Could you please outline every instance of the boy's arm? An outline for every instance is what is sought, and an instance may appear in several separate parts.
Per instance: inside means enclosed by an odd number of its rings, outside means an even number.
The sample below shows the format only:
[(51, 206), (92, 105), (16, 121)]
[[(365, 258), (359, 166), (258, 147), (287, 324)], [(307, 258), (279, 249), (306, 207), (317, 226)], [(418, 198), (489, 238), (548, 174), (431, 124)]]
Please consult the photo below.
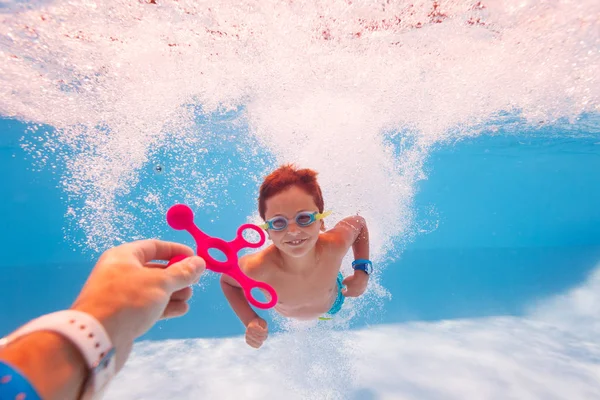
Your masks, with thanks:
[[(365, 219), (357, 215), (345, 218), (336, 225), (330, 232), (333, 236), (333, 240), (339, 245), (345, 254), (350, 246), (352, 246), (355, 260), (360, 259), (369, 259), (369, 237), (368, 230)], [(366, 271), (360, 270), (355, 270), (353, 275), (346, 277), (341, 283), (347, 287), (342, 290), (342, 294), (347, 297), (356, 297), (362, 295), (365, 291), (368, 285), (369, 275)]]
[(369, 233), (365, 219), (362, 216), (356, 215), (354, 216), (346, 217), (337, 224), (333, 229), (329, 231), (333, 236), (335, 240), (346, 252), (348, 248), (352, 247), (354, 255), (354, 259), (369, 259)]
[[(233, 310), (246, 328), (251, 321), (259, 317), (249, 304), (240, 285), (232, 277), (222, 273), (220, 281), (223, 292)], [(243, 270), (244, 261), (248, 259), (244, 256), (240, 258), (240, 266)]]

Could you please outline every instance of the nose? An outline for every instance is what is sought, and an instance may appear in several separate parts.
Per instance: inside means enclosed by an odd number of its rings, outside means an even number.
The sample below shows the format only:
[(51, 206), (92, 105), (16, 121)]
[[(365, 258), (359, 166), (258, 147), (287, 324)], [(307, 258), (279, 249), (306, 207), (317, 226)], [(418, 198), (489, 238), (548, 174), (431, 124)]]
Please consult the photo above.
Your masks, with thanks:
[(300, 230), (298, 226), (294, 223), (289, 223), (287, 229), (287, 233), (290, 235), (294, 236), (299, 234), (300, 232)]

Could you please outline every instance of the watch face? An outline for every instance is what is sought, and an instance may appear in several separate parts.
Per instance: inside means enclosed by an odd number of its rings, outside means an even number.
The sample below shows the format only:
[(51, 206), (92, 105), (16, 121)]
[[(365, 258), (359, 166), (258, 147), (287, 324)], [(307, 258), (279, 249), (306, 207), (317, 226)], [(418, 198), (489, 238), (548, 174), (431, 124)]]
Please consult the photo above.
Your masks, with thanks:
[(362, 262), (360, 263), (356, 263), (358, 264), (353, 263), (353, 269), (355, 270), (359, 270), (363, 271), (369, 275), (371, 274), (373, 270), (372, 263), (370, 262)]
[(370, 264), (359, 264), (354, 267), (355, 270), (360, 270), (365, 272), (370, 275), (371, 269), (369, 265)]

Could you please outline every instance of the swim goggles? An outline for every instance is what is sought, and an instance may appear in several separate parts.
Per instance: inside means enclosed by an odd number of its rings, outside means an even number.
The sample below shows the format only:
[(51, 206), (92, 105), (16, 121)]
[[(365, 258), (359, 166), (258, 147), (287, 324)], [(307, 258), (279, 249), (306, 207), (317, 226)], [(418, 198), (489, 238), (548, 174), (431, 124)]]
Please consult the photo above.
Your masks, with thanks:
[[(305, 212), (299, 212), (294, 218), (296, 224), (301, 227), (305, 227), (310, 225), (316, 221), (320, 220), (331, 214), (331, 211), (327, 211), (323, 213), (315, 212), (303, 211)], [(266, 221), (264, 224), (258, 226), (266, 230), (270, 229), (274, 231), (281, 231), (287, 228), (289, 221), (288, 219), (282, 216), (278, 216)]]

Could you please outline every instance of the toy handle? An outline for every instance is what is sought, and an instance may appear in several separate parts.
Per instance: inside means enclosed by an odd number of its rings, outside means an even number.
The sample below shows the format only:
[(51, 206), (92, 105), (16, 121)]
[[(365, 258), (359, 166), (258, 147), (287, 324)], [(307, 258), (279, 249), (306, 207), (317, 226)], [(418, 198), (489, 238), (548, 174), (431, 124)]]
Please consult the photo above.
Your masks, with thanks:
[[(238, 269), (233, 271), (223, 272), (229, 275), (239, 283), (247, 300), (254, 306), (261, 309), (268, 309), (273, 307), (277, 304), (278, 296), (273, 287), (266, 283), (249, 278)], [(261, 302), (252, 295), (252, 290), (256, 288), (265, 290), (271, 297), (270, 301), (266, 302)], [(188, 257), (184, 255), (180, 255), (172, 258), (167, 265), (167, 267)]]
[[(261, 228), (256, 225), (252, 224), (242, 224), (238, 229), (236, 239), (229, 243), (236, 252), (246, 247), (253, 248), (257, 248), (263, 245), (266, 239), (265, 233)], [(243, 237), (243, 232), (248, 229), (255, 231), (260, 236), (260, 240), (257, 242), (251, 242), (247, 240)]]
[[(248, 277), (239, 270), (234, 270), (226, 273), (229, 275), (239, 283), (247, 300), (254, 306), (261, 309), (268, 309), (273, 307), (277, 304), (278, 298), (277, 294), (273, 287), (266, 283), (265, 282), (257, 281)], [(261, 302), (253, 296), (252, 290), (256, 288), (264, 290), (270, 295), (271, 299), (266, 302)]]
[(177, 255), (179, 256), (175, 256), (169, 260), (168, 265), (167, 263), (166, 267), (172, 266), (171, 265), (187, 258), (189, 257), (185, 255)]
[[(273, 287), (263, 282), (254, 281), (252, 286), (243, 286), (244, 293), (248, 301), (254, 306), (258, 308), (264, 309), (268, 309), (274, 307), (277, 303), (278, 299), (277, 294), (273, 288)], [(253, 297), (252, 290), (255, 288), (262, 289), (268, 292), (271, 298), (268, 302), (264, 303), (260, 301)]]

